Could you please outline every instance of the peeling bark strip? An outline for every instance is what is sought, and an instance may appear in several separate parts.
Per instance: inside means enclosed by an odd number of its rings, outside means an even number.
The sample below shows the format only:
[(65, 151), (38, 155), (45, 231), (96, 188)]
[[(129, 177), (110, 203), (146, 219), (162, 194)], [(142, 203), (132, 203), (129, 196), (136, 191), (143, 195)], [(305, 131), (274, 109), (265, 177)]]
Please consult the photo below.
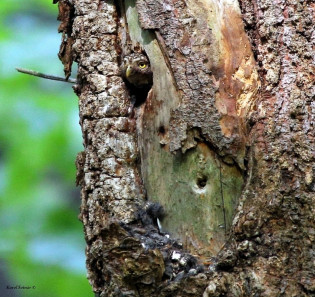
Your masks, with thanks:
[[(62, 33), (62, 43), (61, 43), (58, 55), (59, 58), (62, 62), (64, 66), (64, 71), (66, 79), (70, 78), (71, 73), (71, 69), (73, 61), (73, 56), (72, 47), (73, 43), (72, 32), (72, 26), (74, 15), (74, 10), (72, 5), (66, 0), (60, 0), (58, 6), (59, 10), (58, 19), (61, 22), (57, 31)], [(52, 3), (56, 3), (59, 1), (57, 0)]]
[[(79, 96), (80, 118), (85, 149), (77, 158), (78, 173), (77, 178), (81, 188), (82, 203), (80, 216), (85, 229), (88, 276), (94, 292), (101, 296), (135, 296), (139, 297), (196, 296), (244, 296), (313, 296), (315, 292), (312, 243), (314, 239), (315, 143), (314, 70), (310, 66), (314, 32), (314, 1), (299, 1), (239, 0), (258, 65), (258, 78), (252, 53), (240, 20), (240, 13), (236, 1), (186, 0), (138, 0), (136, 4), (143, 30), (131, 24), (137, 19), (130, 9), (135, 7), (134, 1), (60, 0), (61, 8), (67, 7), (61, 15), (62, 29), (73, 41), (71, 54), (79, 64), (78, 85), (74, 88)], [(247, 169), (246, 182), (231, 232), (231, 237), (207, 271), (173, 239), (158, 231), (156, 226), (159, 206), (144, 203), (143, 179), (150, 198), (156, 192), (163, 196), (150, 178), (163, 179), (150, 167), (162, 157), (165, 165), (155, 170), (186, 184), (185, 173), (193, 169), (196, 184), (179, 190), (172, 185), (163, 193), (179, 192), (183, 200), (192, 197), (204, 198), (213, 185), (209, 180), (219, 176), (219, 199), (223, 198), (227, 177), (231, 177), (233, 170)], [(119, 72), (118, 63), (128, 47), (136, 46), (137, 41), (145, 49), (150, 59), (154, 75), (154, 84), (145, 104), (136, 110), (137, 124), (130, 111), (129, 95)], [(139, 149), (141, 149), (141, 177), (138, 169)], [(205, 210), (212, 196), (207, 196), (209, 200), (199, 208)], [(198, 195), (192, 196), (188, 189), (193, 188)], [(197, 204), (195, 199), (189, 206), (190, 211)], [(262, 83), (262, 91), (258, 94), (259, 78)], [(205, 222), (199, 229), (205, 229), (210, 226)], [(248, 169), (243, 164), (244, 158), (248, 160)], [(137, 146), (137, 132), (141, 146)], [(169, 157), (171, 151), (175, 154), (174, 158)], [(127, 27), (132, 38), (128, 39)]]

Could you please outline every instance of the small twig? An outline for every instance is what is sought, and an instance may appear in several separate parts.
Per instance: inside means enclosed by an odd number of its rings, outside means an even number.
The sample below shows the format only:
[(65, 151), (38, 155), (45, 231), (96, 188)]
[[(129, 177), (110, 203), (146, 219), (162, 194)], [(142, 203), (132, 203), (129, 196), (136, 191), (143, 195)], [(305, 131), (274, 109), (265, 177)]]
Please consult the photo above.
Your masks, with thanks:
[(20, 68), (16, 68), (17, 71), (26, 74), (36, 76), (41, 78), (53, 80), (65, 82), (70, 83), (76, 83), (77, 81), (76, 79), (70, 78), (66, 79), (62, 77), (51, 75), (41, 73), (36, 71)]

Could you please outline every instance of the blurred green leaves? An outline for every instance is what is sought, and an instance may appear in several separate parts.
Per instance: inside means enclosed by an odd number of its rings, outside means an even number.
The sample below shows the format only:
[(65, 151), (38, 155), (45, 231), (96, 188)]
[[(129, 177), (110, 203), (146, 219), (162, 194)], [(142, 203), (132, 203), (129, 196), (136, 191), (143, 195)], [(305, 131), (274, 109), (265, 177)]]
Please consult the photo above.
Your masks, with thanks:
[[(0, 263), (6, 263), (0, 266), (1, 275), (5, 275), (6, 283), (1, 280), (0, 296), (25, 296), (66, 297), (92, 296), (91, 289), (86, 279), (82, 225), (77, 218), (79, 210), (79, 193), (75, 186), (75, 158), (78, 151), (82, 150), (78, 113), (77, 99), (71, 88), (71, 84), (45, 80), (18, 73), (14, 68), (23, 67), (46, 73), (63, 76), (62, 66), (57, 57), (61, 37), (57, 32), (57, 6), (46, 0), (11, 1), (0, 2), (0, 167)], [(36, 286), (37, 289), (8, 291), (5, 286)]]

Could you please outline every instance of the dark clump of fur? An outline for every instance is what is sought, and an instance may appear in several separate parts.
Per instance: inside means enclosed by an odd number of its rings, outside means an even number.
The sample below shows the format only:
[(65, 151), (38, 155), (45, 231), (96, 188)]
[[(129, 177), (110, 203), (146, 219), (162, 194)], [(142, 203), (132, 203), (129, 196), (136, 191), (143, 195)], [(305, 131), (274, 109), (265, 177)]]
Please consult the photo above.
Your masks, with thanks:
[(148, 202), (138, 210), (136, 215), (137, 221), (129, 224), (122, 224), (123, 228), (128, 231), (130, 235), (140, 240), (143, 246), (146, 250), (159, 249), (163, 256), (165, 267), (163, 278), (166, 281), (179, 281), (183, 278), (195, 275), (204, 271), (204, 266), (199, 264), (196, 258), (184, 250), (182, 244), (178, 240), (174, 239), (167, 233), (160, 230), (157, 224), (157, 219), (162, 220), (165, 215), (165, 211), (161, 204), (154, 202)]
[(147, 202), (144, 207), (139, 209), (137, 213), (137, 218), (145, 225), (155, 225), (156, 227), (156, 222), (157, 218), (161, 219), (164, 217), (165, 213), (164, 209), (159, 203)]

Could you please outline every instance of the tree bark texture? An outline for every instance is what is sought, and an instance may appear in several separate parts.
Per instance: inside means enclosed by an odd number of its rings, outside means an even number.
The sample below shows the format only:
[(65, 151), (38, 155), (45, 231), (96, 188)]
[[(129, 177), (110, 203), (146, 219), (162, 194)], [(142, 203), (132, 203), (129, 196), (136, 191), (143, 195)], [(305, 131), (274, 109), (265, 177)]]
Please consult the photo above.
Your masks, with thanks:
[[(80, 216), (85, 230), (88, 278), (95, 293), (102, 297), (109, 296), (311, 296), (315, 295), (313, 252), (314, 232), (315, 162), (314, 45), (314, 1), (266, 0), (165, 0), (112, 1), (90, 0), (59, 0), (60, 31), (64, 34), (60, 54), (68, 77), (73, 58), (78, 64), (78, 80), (75, 90), (79, 97), (80, 119), (85, 150), (77, 156), (78, 183), (81, 187), (82, 202)], [(119, 65), (124, 55), (141, 48), (150, 59), (153, 76), (153, 85), (144, 104), (132, 107), (129, 90), (121, 76)], [(164, 220), (152, 210), (160, 206), (165, 208)]]

